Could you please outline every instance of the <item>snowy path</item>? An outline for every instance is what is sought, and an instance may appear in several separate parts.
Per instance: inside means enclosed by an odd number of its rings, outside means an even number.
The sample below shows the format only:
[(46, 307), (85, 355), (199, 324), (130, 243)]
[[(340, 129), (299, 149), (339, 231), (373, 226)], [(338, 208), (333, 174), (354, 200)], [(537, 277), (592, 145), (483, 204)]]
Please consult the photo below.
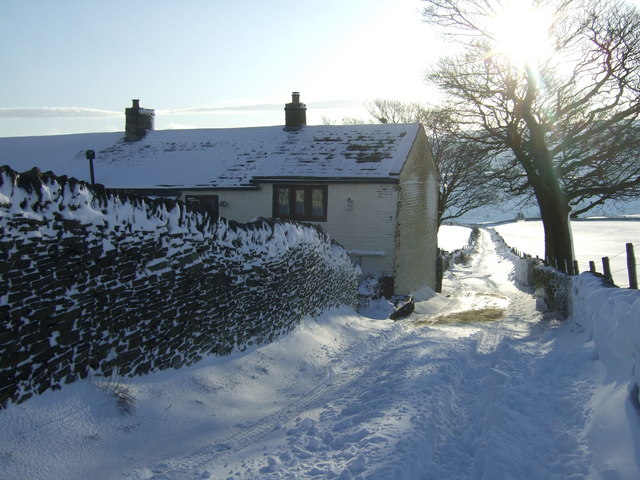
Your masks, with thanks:
[(597, 362), (593, 347), (571, 322), (557, 322), (552, 315), (537, 311), (535, 297), (513, 285), (511, 255), (495, 244), (488, 231), (482, 231), (468, 264), (455, 265), (446, 275), (442, 294), (417, 304), (415, 314), (400, 322), (362, 318), (348, 311), (334, 311), (317, 321), (305, 321), (297, 330), (272, 344), (229, 357), (208, 359), (189, 368), (141, 377), (121, 386), (135, 399), (132, 415), (122, 415), (114, 401), (89, 382), (71, 386), (62, 392), (51, 392), (0, 414), (0, 422), (10, 441), (0, 438), (0, 478), (135, 479), (357, 479), (583, 479), (590, 476), (591, 458), (585, 433)]
[[(190, 455), (158, 464), (129, 478), (190, 479), (199, 476), (217, 478), (422, 478), (429, 479), (500, 478), (557, 479), (578, 478), (586, 474), (590, 456), (578, 439), (586, 421), (581, 407), (588, 401), (590, 389), (584, 373), (576, 370), (576, 359), (568, 361), (554, 347), (553, 338), (562, 327), (552, 320), (541, 321), (533, 296), (516, 288), (510, 280), (511, 262), (501, 257), (487, 232), (482, 232), (476, 252), (468, 266), (458, 266), (447, 278), (443, 295), (421, 305), (409, 321), (416, 324), (386, 337), (363, 352), (337, 352), (325, 368), (326, 380), (298, 400), (286, 402), (280, 410)], [(458, 312), (503, 310), (505, 315), (500, 321), (424, 327), (419, 324), (440, 317), (450, 322)], [(590, 352), (583, 352), (586, 366)]]

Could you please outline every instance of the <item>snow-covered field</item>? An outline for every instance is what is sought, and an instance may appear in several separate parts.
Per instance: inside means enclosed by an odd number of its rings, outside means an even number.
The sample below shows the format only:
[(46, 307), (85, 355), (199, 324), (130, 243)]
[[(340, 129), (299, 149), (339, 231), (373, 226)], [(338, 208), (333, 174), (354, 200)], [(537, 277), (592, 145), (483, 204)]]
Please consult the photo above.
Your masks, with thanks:
[[(589, 261), (594, 261), (598, 272), (603, 273), (602, 257), (609, 257), (614, 282), (621, 287), (629, 287), (629, 282), (627, 264), (626, 243), (634, 243), (636, 262), (640, 261), (640, 220), (617, 221), (613, 220), (593, 220), (589, 221), (574, 221), (571, 225), (573, 235), (575, 256), (578, 261), (580, 271), (589, 271)], [(495, 230), (502, 236), (509, 245), (533, 256), (544, 258), (544, 232), (541, 220), (510, 223), (496, 226)]]
[[(331, 479), (640, 479), (640, 406), (637, 389), (640, 372), (640, 293), (631, 290), (603, 289), (588, 276), (580, 276), (580, 308), (575, 318), (559, 322), (531, 293), (513, 284), (515, 258), (485, 229), (468, 263), (454, 265), (445, 278), (442, 294), (422, 292), (413, 315), (399, 322), (366, 318), (348, 309), (330, 311), (316, 321), (308, 319), (290, 334), (273, 343), (223, 358), (210, 357), (191, 367), (134, 378), (88, 379), (0, 411), (0, 478), (5, 479)], [(449, 251), (465, 244), (470, 229), (444, 227), (439, 244)]]

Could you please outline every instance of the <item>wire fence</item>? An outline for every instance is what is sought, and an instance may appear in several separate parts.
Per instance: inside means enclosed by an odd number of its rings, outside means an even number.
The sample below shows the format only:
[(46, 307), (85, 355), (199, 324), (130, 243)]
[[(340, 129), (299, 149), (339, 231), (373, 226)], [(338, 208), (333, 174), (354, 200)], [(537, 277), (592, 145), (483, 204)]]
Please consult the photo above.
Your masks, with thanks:
[[(595, 274), (599, 274), (597, 264), (602, 264), (602, 275), (607, 279), (613, 283), (615, 278), (620, 284), (620, 279), (624, 277), (623, 271), (627, 273), (628, 283), (630, 289), (638, 289), (637, 264), (635, 254), (635, 247), (640, 247), (640, 243), (626, 243), (626, 249), (619, 252), (614, 255), (610, 256), (601, 257), (600, 262), (593, 260), (589, 260), (589, 271)], [(554, 265), (551, 261), (551, 266), (570, 274), (578, 274), (580, 269), (577, 260), (574, 260), (573, 268), (562, 268), (562, 266)], [(611, 266), (613, 260), (618, 260), (622, 255), (626, 255), (626, 265), (620, 266), (619, 260), (615, 262), (618, 268), (612, 270)]]
[[(531, 231), (527, 230), (523, 233), (519, 232), (515, 233), (509, 230), (504, 231), (509, 237), (509, 242), (502, 237), (502, 232), (496, 228), (496, 233), (502, 238), (504, 242), (514, 253), (522, 258), (533, 257), (537, 258), (546, 265), (566, 274), (574, 275), (586, 271), (590, 271), (607, 279), (610, 283), (619, 287), (628, 287), (634, 289), (638, 289), (637, 273), (638, 265), (635, 254), (635, 249), (640, 247), (640, 243), (625, 242), (625, 237), (637, 238), (635, 229), (629, 232), (625, 230), (623, 235), (615, 229), (610, 229), (604, 237), (613, 237), (604, 242), (597, 241), (594, 245), (582, 246), (583, 253), (578, 252), (572, 264), (568, 265), (551, 258), (546, 258), (538, 252), (538, 255), (531, 255), (531, 253), (509, 245), (510, 242), (519, 243), (532, 247), (533, 243), (525, 241), (531, 236)], [(597, 258), (610, 248), (601, 248), (605, 246), (610, 247), (615, 241), (615, 250), (618, 245), (625, 245), (625, 249), (619, 250), (613, 254)], [(534, 232), (542, 235), (542, 231)]]

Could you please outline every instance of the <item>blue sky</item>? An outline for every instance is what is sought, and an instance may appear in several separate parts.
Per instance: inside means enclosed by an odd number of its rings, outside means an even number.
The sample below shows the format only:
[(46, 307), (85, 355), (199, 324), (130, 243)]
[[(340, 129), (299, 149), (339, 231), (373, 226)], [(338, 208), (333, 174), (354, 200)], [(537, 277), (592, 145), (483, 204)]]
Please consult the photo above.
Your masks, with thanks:
[(424, 70), (442, 49), (420, 17), (420, 0), (243, 0), (236, 2), (216, 0), (109, 0), (1, 0), (0, 13), (0, 60), (4, 68), (0, 97), (0, 136), (7, 136), (123, 130), (124, 110), (137, 97), (143, 107), (156, 109), (156, 129), (275, 125), (283, 123), (283, 104), (290, 100), (291, 91), (298, 90), (308, 107), (308, 124), (321, 123), (323, 117), (339, 120), (344, 116), (366, 117), (361, 103), (378, 97), (428, 102), (434, 94), (423, 82)]

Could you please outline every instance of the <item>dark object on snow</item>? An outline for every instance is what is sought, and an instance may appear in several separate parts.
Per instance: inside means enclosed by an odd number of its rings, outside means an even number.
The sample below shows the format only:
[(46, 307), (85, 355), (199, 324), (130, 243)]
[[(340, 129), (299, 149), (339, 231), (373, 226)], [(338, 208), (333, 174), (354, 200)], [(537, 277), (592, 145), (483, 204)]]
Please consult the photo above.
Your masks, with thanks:
[(394, 280), (393, 276), (380, 276), (378, 282), (378, 290), (379, 298), (385, 298), (391, 300), (393, 296), (394, 286)]
[(406, 297), (401, 297), (397, 300), (394, 303), (395, 310), (389, 315), (389, 319), (396, 320), (403, 318), (409, 315), (414, 312), (415, 306), (415, 302), (413, 296), (404, 296)]
[(94, 169), (94, 165), (93, 161), (96, 157), (95, 152), (94, 150), (88, 150), (84, 153), (86, 158), (89, 162), (90, 168), (90, 173), (91, 185), (95, 185)]
[(633, 406), (638, 414), (640, 414), (640, 386), (636, 382), (633, 387), (630, 390), (630, 399)]

